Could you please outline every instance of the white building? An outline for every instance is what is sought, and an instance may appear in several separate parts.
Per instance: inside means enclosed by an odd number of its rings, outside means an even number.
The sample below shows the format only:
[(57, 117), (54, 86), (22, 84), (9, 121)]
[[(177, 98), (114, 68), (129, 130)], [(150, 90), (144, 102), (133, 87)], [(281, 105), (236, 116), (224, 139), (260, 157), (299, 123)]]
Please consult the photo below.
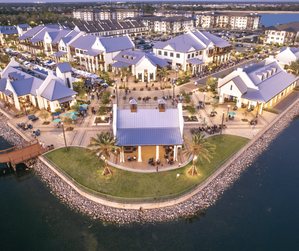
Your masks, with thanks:
[(249, 108), (258, 107), (260, 115), (262, 112), (263, 107), (272, 107), (284, 96), (290, 93), (296, 85), (299, 78), (285, 71), (275, 58), (270, 57), (258, 63), (243, 67), (241, 67), (235, 70), (224, 78), (218, 80), (219, 103), (223, 103), (226, 101), (234, 101), (237, 107), (241, 107), (242, 103), (247, 105)]
[(265, 44), (277, 44), (275, 43), (282, 44), (295, 44), (296, 40), (296, 39), (299, 35), (299, 22), (290, 22), (292, 23), (288, 23), (275, 26), (272, 26), (265, 28), (264, 33), (267, 37), (264, 41)]
[(228, 42), (212, 34), (205, 32), (196, 31), (194, 32), (189, 32), (183, 35), (174, 38), (165, 42), (157, 42), (153, 48), (153, 51), (156, 57), (162, 58), (171, 64), (173, 69), (177, 69), (178, 68), (185, 71), (192, 68), (192, 72), (201, 72), (204, 65), (210, 62), (226, 62), (229, 58), (230, 54), (231, 46)]
[(276, 60), (279, 62), (282, 67), (284, 67), (291, 64), (291, 62), (296, 61), (299, 59), (299, 49), (294, 47), (282, 47), (282, 48), (279, 53), (275, 56)]
[(71, 73), (71, 69), (68, 63), (57, 64), (56, 75), (50, 70), (46, 72), (35, 70), (30, 70), (15, 61), (12, 57), (11, 61), (1, 73), (0, 88), (0, 98), (14, 106), (18, 110), (23, 110), (31, 106), (31, 105), (40, 109), (44, 109), (53, 112), (58, 108), (72, 106), (76, 102), (75, 97), (77, 92), (73, 91)]

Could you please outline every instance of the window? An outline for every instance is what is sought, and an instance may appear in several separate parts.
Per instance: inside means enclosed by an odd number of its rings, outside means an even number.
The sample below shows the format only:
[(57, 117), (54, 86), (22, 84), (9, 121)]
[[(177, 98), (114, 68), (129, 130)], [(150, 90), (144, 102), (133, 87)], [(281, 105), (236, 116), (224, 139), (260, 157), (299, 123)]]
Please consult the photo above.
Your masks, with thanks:
[(199, 54), (202, 55), (202, 51), (200, 51)]
[(192, 59), (194, 57), (194, 53), (192, 53)]
[(158, 55), (162, 55), (162, 52), (160, 51), (158, 51)]
[(165, 51), (164, 54), (164, 56), (168, 56), (168, 52)]
[(178, 52), (176, 55), (176, 58), (180, 58), (180, 54)]
[(174, 53), (170, 52), (170, 57), (173, 57), (174, 55)]
[(233, 86), (232, 84), (230, 87), (230, 90), (232, 90)]
[(198, 56), (199, 52), (198, 54), (198, 50), (196, 53), (196, 56)]
[(80, 54), (83, 54), (83, 50), (80, 50)]
[(190, 59), (190, 55), (189, 53), (187, 58)]
[(76, 53), (79, 53), (79, 51), (80, 50), (76, 49)]

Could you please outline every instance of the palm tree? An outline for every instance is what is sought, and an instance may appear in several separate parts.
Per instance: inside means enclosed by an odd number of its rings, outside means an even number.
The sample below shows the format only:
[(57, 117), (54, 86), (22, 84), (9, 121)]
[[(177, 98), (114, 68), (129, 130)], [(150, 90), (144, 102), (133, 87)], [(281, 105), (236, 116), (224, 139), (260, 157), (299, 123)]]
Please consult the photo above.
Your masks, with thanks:
[(99, 159), (104, 159), (105, 164), (105, 168), (102, 174), (102, 175), (109, 174), (107, 173), (112, 174), (112, 171), (109, 169), (108, 164), (108, 159), (110, 156), (110, 154), (117, 155), (116, 152), (121, 148), (118, 146), (114, 146), (117, 141), (110, 133), (111, 132), (101, 132), (101, 134), (97, 134), (97, 138), (92, 137), (91, 136), (90, 143), (87, 147), (92, 149), (89, 152), (89, 154), (94, 155), (98, 155)]
[(190, 173), (191, 170), (191, 175), (198, 174), (198, 172), (196, 168), (196, 161), (198, 158), (202, 162), (204, 158), (210, 162), (210, 158), (212, 158), (212, 154), (214, 154), (216, 146), (207, 142), (207, 138), (204, 137), (206, 136), (200, 133), (197, 133), (192, 135), (192, 140), (189, 140), (185, 135), (184, 140), (185, 149), (183, 150), (183, 154), (188, 157), (188, 159), (193, 156), (193, 163), (191, 167), (188, 171)]
[(167, 77), (171, 74), (171, 70), (170, 70), (165, 66), (163, 67), (158, 69), (157, 72), (157, 76), (161, 77), (160, 78), (160, 82), (163, 77), (167, 79)]
[(288, 68), (295, 77), (299, 76), (299, 59), (298, 59), (295, 61), (291, 62)]

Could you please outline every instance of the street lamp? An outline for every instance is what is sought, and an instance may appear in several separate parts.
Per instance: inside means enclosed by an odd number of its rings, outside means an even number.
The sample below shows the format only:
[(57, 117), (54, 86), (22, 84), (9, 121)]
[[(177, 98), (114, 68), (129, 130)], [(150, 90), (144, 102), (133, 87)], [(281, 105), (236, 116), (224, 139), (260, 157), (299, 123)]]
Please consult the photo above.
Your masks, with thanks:
[(174, 92), (175, 88), (175, 82), (173, 82), (173, 102), (175, 99), (175, 90)]
[(204, 101), (203, 102), (205, 106), (205, 98), (206, 92), (204, 92)]
[(222, 132), (224, 119), (225, 110), (223, 110), (222, 122), (221, 129), (220, 135), (221, 134), (222, 136)]
[(178, 69), (176, 69), (176, 81), (177, 79)]
[(65, 149), (66, 147), (65, 151), (67, 151), (67, 146), (65, 134), (63, 123), (64, 122), (61, 122), (63, 133), (65, 145)]
[(117, 80), (115, 80), (116, 96), (117, 106), (118, 108), (118, 95), (117, 84)]
[(230, 104), (229, 106), (228, 104), (228, 114), (229, 112)]
[(85, 93), (86, 101), (87, 103), (87, 93)]

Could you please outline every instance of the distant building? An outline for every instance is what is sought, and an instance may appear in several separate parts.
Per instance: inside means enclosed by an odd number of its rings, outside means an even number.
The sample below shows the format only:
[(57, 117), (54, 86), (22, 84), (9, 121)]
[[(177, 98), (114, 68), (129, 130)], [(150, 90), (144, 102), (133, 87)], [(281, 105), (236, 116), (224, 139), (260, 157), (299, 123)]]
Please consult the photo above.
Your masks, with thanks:
[(144, 14), (140, 11), (133, 9), (116, 9), (108, 10), (110, 9), (105, 10), (97, 9), (79, 9), (73, 11), (73, 16), (74, 18), (86, 21), (110, 20), (114, 19), (117, 20), (123, 20), (126, 18), (139, 16), (140, 14)]
[(181, 16), (171, 16), (167, 17), (159, 16), (138, 16), (140, 17), (130, 18), (128, 19), (133, 20), (140, 21), (146, 26), (147, 30), (151, 30), (155, 32), (168, 33), (173, 33), (186, 32), (190, 31), (194, 29), (194, 23), (195, 19), (189, 17)]
[(85, 21), (69, 22), (61, 24), (66, 28), (75, 30), (79, 32), (82, 31), (88, 34), (98, 36), (120, 36), (124, 35), (137, 36), (142, 36), (147, 30), (145, 26), (141, 21), (129, 20), (120, 21), (116, 20), (101, 20), (97, 21)]
[(181, 10), (159, 10), (152, 13), (156, 16), (168, 17), (179, 16), (183, 16), (189, 18), (193, 18), (194, 16), (194, 12)]
[(15, 26), (0, 26), (0, 41), (2, 45), (5, 44), (6, 44), (6, 38), (11, 35), (15, 36), (16, 38), (18, 34), (18, 31), (16, 26)]
[(261, 16), (256, 13), (236, 12), (199, 12), (201, 13), (196, 13), (196, 27), (209, 28), (221, 28), (242, 29), (249, 29), (251, 30), (258, 29)]
[(222, 63), (228, 61), (230, 57), (231, 47), (230, 43), (208, 32), (194, 31), (196, 32), (189, 32), (183, 35), (178, 36), (165, 42), (157, 42), (153, 48), (153, 52), (157, 57), (165, 59), (166, 61), (170, 63), (173, 69), (190, 70), (194, 73), (201, 72), (203, 68), (207, 63), (212, 62), (217, 62)]
[(279, 53), (275, 56), (276, 60), (280, 63), (281, 66), (285, 68), (287, 66), (291, 64), (291, 62), (296, 61), (299, 59), (299, 48), (291, 47), (282, 47), (282, 48)]
[(283, 44), (291, 44), (289, 45), (295, 44), (296, 40), (299, 35), (299, 21), (297, 22), (293, 22), (279, 25), (275, 26), (271, 26), (264, 29), (264, 34), (266, 35), (266, 39), (264, 41), (265, 44), (276, 44), (274, 43)]

